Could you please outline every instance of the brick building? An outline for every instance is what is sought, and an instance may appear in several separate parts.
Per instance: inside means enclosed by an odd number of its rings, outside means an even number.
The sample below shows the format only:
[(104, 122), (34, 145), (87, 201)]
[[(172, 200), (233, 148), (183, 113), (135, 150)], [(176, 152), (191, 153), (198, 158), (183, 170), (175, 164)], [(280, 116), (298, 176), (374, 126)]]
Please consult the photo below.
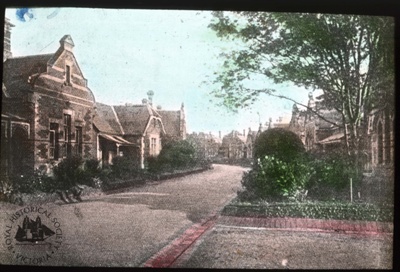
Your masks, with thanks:
[(104, 164), (110, 164), (115, 156), (128, 156), (137, 162), (138, 167), (143, 168), (147, 157), (158, 155), (162, 147), (162, 141), (168, 139), (186, 139), (186, 123), (183, 103), (180, 111), (157, 111), (152, 105), (153, 91), (148, 92), (149, 99), (144, 99), (141, 105), (124, 105), (112, 106), (96, 102), (94, 95), (88, 86), (85, 78), (73, 53), (74, 43), (69, 35), (63, 36), (58, 49), (55, 53), (20, 57), (11, 57), (10, 32), (13, 25), (6, 19), (5, 28), (2, 97), (1, 128), (1, 172), (3, 176), (32, 175), (36, 168), (50, 173), (53, 166), (68, 157), (77, 156), (87, 159), (98, 159)]
[(57, 163), (64, 158), (74, 155), (91, 158), (96, 156), (96, 136), (93, 127), (93, 120), (95, 112), (95, 99), (73, 53), (74, 44), (70, 35), (65, 35), (60, 41), (60, 48), (53, 54), (34, 55), (22, 57), (8, 57), (3, 64), (2, 116), (2, 164), (8, 173), (32, 173), (35, 168), (49, 168), (53, 163)]
[[(339, 150), (345, 148), (345, 141), (344, 128), (341, 115), (335, 110), (322, 107), (318, 101), (315, 101), (311, 93), (309, 97), (308, 107), (319, 113), (322, 116), (318, 116), (310, 110), (300, 111), (295, 104), (293, 107), (292, 116), (289, 129), (297, 133), (305, 145), (306, 150), (316, 152), (330, 152)], [(391, 165), (394, 160), (394, 111), (390, 111), (388, 107), (373, 109), (364, 119), (364, 124), (367, 125), (366, 132), (362, 137), (362, 152), (365, 170), (371, 170), (383, 165)]]
[(221, 151), (221, 152), (225, 158), (234, 159), (238, 159), (247, 158), (247, 151), (246, 138), (245, 131), (243, 131), (243, 134), (239, 133), (239, 132), (234, 130), (230, 133), (224, 136), (222, 140)]

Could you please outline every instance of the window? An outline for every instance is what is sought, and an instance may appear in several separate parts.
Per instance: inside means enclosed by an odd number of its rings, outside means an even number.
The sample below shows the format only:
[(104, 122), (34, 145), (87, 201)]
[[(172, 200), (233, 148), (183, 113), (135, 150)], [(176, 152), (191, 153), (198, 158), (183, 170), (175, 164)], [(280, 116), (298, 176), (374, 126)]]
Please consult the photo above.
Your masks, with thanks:
[(59, 139), (58, 124), (56, 123), (50, 123), (50, 127), (49, 140), (50, 144), (49, 147), (49, 158), (57, 160), (59, 157), (59, 152), (58, 137)]
[(70, 157), (71, 155), (71, 115), (67, 114), (64, 114), (64, 153), (64, 157)]
[(79, 156), (83, 155), (82, 154), (83, 146), (82, 144), (83, 140), (82, 131), (82, 127), (76, 127), (75, 139), (76, 145), (76, 154)]
[(157, 143), (156, 138), (151, 138), (150, 151), (150, 155), (153, 155), (151, 156), (157, 155), (156, 151)]
[(71, 67), (68, 65), (66, 65), (66, 82), (69, 84), (71, 84)]

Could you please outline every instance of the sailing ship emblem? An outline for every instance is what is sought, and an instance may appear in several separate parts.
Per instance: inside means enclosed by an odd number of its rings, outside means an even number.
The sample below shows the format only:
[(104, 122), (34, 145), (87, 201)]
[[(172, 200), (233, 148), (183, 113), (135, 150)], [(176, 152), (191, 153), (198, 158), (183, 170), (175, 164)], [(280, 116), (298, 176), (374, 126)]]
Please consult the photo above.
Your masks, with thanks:
[(38, 215), (35, 221), (26, 216), (23, 221), (22, 228), (18, 224), (18, 229), (16, 234), (15, 239), (20, 242), (30, 242), (35, 243), (39, 241), (43, 241), (49, 237), (55, 234), (55, 232), (50, 229), (45, 225), (41, 223), (41, 219)]

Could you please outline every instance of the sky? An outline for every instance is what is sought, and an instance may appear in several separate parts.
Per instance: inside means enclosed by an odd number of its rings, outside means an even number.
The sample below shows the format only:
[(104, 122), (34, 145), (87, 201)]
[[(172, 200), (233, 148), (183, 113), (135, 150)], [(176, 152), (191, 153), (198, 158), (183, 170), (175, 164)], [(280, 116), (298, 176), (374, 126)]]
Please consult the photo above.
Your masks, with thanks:
[[(218, 101), (210, 93), (215, 86), (211, 83), (214, 73), (221, 69), (223, 60), (218, 57), (220, 53), (236, 47), (235, 41), (221, 41), (208, 26), (212, 18), (211, 11), (169, 10), (103, 9), (87, 8), (33, 8), (26, 10), (8, 8), (5, 15), (14, 25), (11, 35), (11, 48), (13, 57), (40, 54), (54, 53), (59, 47), (59, 40), (66, 34), (71, 35), (75, 45), (73, 52), (90, 88), (94, 94), (97, 102), (113, 105), (119, 105), (127, 103), (140, 104), (150, 90), (154, 91), (153, 106), (161, 105), (164, 110), (178, 110), (184, 102), (188, 133), (195, 132), (210, 132), (217, 136), (219, 131), (224, 135), (233, 130), (241, 131), (250, 129), (257, 130), (260, 122), (264, 124), (270, 117), (274, 121), (281, 117), (289, 122), (293, 102), (262, 95), (252, 106), (234, 113), (219, 105)], [(277, 89), (281, 93), (306, 104), (309, 91), (289, 84), (275, 85), (267, 80), (257, 84)]]

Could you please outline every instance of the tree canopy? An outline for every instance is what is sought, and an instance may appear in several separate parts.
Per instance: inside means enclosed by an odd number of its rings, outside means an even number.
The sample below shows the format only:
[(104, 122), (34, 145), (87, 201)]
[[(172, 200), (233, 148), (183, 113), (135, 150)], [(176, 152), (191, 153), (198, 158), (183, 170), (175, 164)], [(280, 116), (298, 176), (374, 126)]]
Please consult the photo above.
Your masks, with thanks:
[(393, 106), (394, 82), (394, 20), (390, 17), (379, 17), (354, 15), (248, 12), (213, 12), (214, 18), (209, 27), (215, 31), (218, 36), (224, 39), (240, 40), (242, 44), (236, 49), (220, 54), (224, 60), (223, 68), (216, 72), (215, 82), (218, 86), (212, 93), (217, 97), (222, 98), (224, 105), (231, 109), (250, 106), (261, 93), (291, 100), (291, 98), (278, 93), (268, 86), (255, 86), (254, 82), (260, 79), (271, 79), (276, 83), (291, 82), (298, 86), (323, 91), (322, 99), (324, 106), (336, 109), (342, 116), (344, 128), (349, 132), (349, 150), (356, 150), (359, 146), (360, 135), (359, 130), (367, 113), (375, 107)]

